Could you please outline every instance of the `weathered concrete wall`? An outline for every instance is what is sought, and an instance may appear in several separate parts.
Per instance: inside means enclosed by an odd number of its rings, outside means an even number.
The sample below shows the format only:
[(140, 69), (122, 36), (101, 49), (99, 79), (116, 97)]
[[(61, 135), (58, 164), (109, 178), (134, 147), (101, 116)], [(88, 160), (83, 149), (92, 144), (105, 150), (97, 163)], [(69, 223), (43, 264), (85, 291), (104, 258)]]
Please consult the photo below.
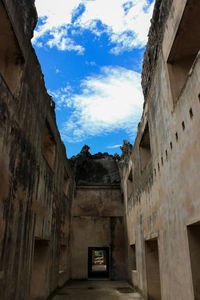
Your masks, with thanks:
[(121, 192), (118, 185), (110, 185), (105, 186), (81, 186), (83, 187), (78, 186), (75, 193), (75, 199), (72, 208), (74, 216), (97, 216), (95, 217), (102, 216), (108, 217), (115, 216), (123, 216), (123, 204), (122, 199)]
[[(199, 182), (200, 172), (200, 145), (199, 141), (200, 133), (200, 103), (199, 99), (200, 89), (199, 85), (200, 79), (200, 56), (198, 52), (178, 97), (173, 99), (172, 86), (170, 82), (169, 65), (169, 57), (175, 37), (182, 37), (196, 20), (195, 15), (188, 17), (190, 12), (200, 12), (200, 1), (190, 1), (186, 7), (186, 1), (162, 1), (157, 1), (156, 5), (162, 2), (161, 9), (157, 11), (157, 19), (162, 18), (164, 13), (165, 22), (158, 33), (153, 19), (151, 31), (159, 40), (159, 45), (156, 57), (149, 56), (149, 62), (144, 60), (143, 77), (143, 86), (146, 99), (142, 118), (138, 128), (138, 133), (128, 165), (122, 166), (122, 188), (124, 192), (128, 241), (129, 279), (147, 294), (150, 293), (147, 287), (147, 260), (148, 254), (145, 250), (146, 241), (157, 240), (158, 246), (161, 296), (162, 300), (176, 299), (187, 300), (194, 300), (193, 285), (189, 250), (187, 229), (189, 225), (200, 221), (200, 204), (199, 200), (200, 190)], [(148, 121), (150, 144), (150, 158), (146, 167), (142, 170), (141, 165), (142, 153), (141, 149), (143, 135)], [(136, 245), (136, 271), (131, 268), (131, 245)], [(127, 197), (127, 183), (132, 171), (132, 191), (131, 196)], [(179, 45), (180, 50), (176, 60), (187, 47), (187, 41), (182, 40)], [(187, 26), (180, 25), (181, 18), (187, 14)], [(148, 44), (146, 55), (150, 55), (151, 44)], [(189, 13), (185, 11), (183, 16), (183, 11), (189, 7)], [(194, 46), (190, 40), (190, 50)], [(196, 34), (194, 30), (187, 35)], [(162, 7), (170, 8), (162, 11)], [(174, 85), (178, 84), (178, 77)], [(179, 27), (179, 35), (176, 34)], [(197, 35), (192, 39), (198, 39)], [(147, 85), (147, 77), (150, 79)], [(199, 251), (197, 246), (196, 251)]]
[(157, 0), (155, 6), (149, 38), (144, 58), (142, 81), (145, 100), (143, 115), (139, 125), (137, 137), (131, 154), (130, 144), (120, 164), (122, 196), (120, 188), (120, 179), (115, 157), (100, 153), (91, 156), (86, 145), (79, 155), (70, 161), (75, 171), (76, 187), (75, 196), (73, 200), (73, 175), (56, 124), (53, 101), (46, 91), (40, 66), (30, 42), (37, 17), (33, 1), (16, 1), (0, 0), (0, 299), (13, 300), (33, 299), (39, 297), (44, 299), (59, 285), (69, 278), (84, 279), (88, 277), (88, 247), (110, 247), (110, 279), (124, 279), (128, 275), (128, 279), (150, 297), (165, 300), (175, 299), (188, 300), (200, 299), (199, 283), (200, 269), (198, 254), (200, 250), (199, 228), (200, 220), (199, 182), (200, 172), (200, 117), (200, 56), (199, 52), (200, 40), (197, 28), (200, 11), (199, 0), (182, 1), (170, 0)]
[(125, 278), (124, 251), (124, 234), (123, 217), (88, 217), (79, 216), (73, 217), (72, 226), (72, 242), (71, 265), (71, 279), (88, 279), (88, 247), (109, 247), (110, 255), (109, 259), (110, 263), (109, 278), (113, 280), (121, 280)]
[[(64, 193), (64, 173), (67, 172), (70, 180), (71, 174), (69, 164), (66, 158), (65, 149), (57, 129), (54, 110), (54, 103), (46, 91), (39, 63), (30, 42), (33, 30), (37, 20), (35, 8), (32, 1), (4, 1), (0, 0), (0, 53), (0, 174), (0, 287), (0, 299), (20, 299), (30, 299), (30, 290), (33, 291), (32, 298), (42, 296), (45, 300), (49, 293), (57, 287), (59, 280), (59, 264), (60, 248), (65, 245), (69, 254), (69, 237), (70, 209), (72, 194), (72, 184), (69, 185), (68, 191)], [(51, 164), (48, 160), (48, 149), (44, 150), (45, 130), (51, 134), (46, 139), (51, 141), (54, 152)], [(43, 266), (39, 266), (38, 253), (47, 263)], [(13, 85), (12, 74), (17, 74), (18, 81)], [(66, 268), (65, 281), (69, 276), (69, 267)], [(39, 275), (44, 274), (40, 288)], [(31, 277), (34, 284), (31, 288)], [(37, 273), (37, 264), (39, 268)]]
[[(123, 203), (119, 182), (120, 179), (117, 165), (113, 157), (104, 155), (98, 159), (87, 151), (77, 157), (76, 170), (76, 179), (78, 184), (75, 191), (74, 199), (72, 204), (71, 247), (71, 277), (74, 279), (88, 279), (88, 247), (109, 247), (110, 257), (110, 267), (109, 278), (115, 280), (125, 278), (125, 266), (124, 262), (125, 254), (124, 224), (123, 219), (124, 214)], [(88, 171), (88, 176), (85, 175)]]

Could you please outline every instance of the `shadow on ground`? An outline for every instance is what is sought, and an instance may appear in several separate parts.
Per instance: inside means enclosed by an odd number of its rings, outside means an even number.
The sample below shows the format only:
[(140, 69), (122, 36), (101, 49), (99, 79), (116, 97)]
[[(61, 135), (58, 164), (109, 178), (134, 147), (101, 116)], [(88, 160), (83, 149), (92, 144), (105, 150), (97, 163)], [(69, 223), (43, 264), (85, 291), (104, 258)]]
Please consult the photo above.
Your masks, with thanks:
[(90, 280), (84, 281), (71, 281), (67, 283), (64, 287), (57, 291), (57, 294), (50, 299), (57, 300), (138, 300), (145, 300), (145, 298), (143, 297), (136, 291), (126, 282), (120, 281), (111, 281), (107, 280), (103, 281), (97, 280)]

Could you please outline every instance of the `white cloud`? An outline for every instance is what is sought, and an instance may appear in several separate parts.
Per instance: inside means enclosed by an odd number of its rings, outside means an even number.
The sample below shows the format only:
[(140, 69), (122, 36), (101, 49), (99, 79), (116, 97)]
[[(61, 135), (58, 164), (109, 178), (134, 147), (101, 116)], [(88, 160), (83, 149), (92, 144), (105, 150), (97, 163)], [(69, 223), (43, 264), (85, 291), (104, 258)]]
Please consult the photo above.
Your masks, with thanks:
[(137, 129), (137, 125), (141, 115), (142, 110), (143, 98), (140, 82), (140, 74), (131, 70), (120, 67), (102, 67), (101, 74), (92, 77), (88, 77), (82, 81), (80, 94), (72, 94), (68, 86), (65, 93), (64, 89), (53, 93), (51, 91), (52, 96), (55, 98), (58, 109), (63, 109), (67, 106), (72, 109), (72, 114), (64, 124), (61, 133), (63, 140), (69, 142), (79, 142), (91, 136), (95, 136), (109, 133), (117, 130), (124, 129), (129, 135), (132, 138)]
[(122, 0), (102, 0), (96, 0), (94, 1), (88, 1), (86, 7), (86, 11), (82, 14), (81, 18), (77, 20), (78, 25), (84, 28), (90, 29), (92, 31), (98, 31), (96, 27), (96, 20), (100, 20), (102, 24), (106, 26), (105, 30), (108, 34), (112, 43), (116, 44), (116, 46), (112, 52), (115, 54), (119, 54), (121, 52), (125, 50), (130, 50), (136, 47), (142, 47), (146, 44), (147, 40), (147, 35), (150, 24), (150, 20), (152, 13), (153, 8), (153, 4), (148, 6), (149, 0), (136, 0), (132, 1)]
[[(69, 106), (68, 107), (72, 106), (70, 104), (70, 97), (73, 92), (73, 91), (70, 85), (67, 84), (66, 87), (59, 89), (61, 90), (54, 91), (48, 90), (48, 93), (51, 94), (52, 97), (56, 99), (56, 110), (61, 110), (61, 108)], [(67, 98), (67, 102), (66, 100)]]
[(49, 34), (51, 35), (46, 44), (50, 47), (56, 47), (60, 50), (77, 51), (79, 55), (83, 53), (84, 49), (81, 45), (76, 45), (72, 39), (68, 37), (68, 25), (71, 24), (72, 17), (73, 11), (77, 8), (80, 3), (80, 0), (36, 0), (35, 2), (39, 17), (42, 23), (34, 33), (34, 37), (32, 40), (33, 44), (40, 45), (42, 38)]
[(71, 38), (65, 37), (67, 35), (67, 31), (63, 29), (59, 30), (57, 29), (51, 32), (50, 33), (52, 37), (48, 40), (47, 44), (50, 48), (54, 47), (54, 46), (58, 48), (58, 50), (65, 51), (65, 50), (72, 51), (72, 50), (77, 51), (79, 55), (83, 54), (84, 50), (84, 48), (83, 47), (79, 45), (75, 45), (75, 44)]
[(114, 149), (119, 148), (123, 145), (119, 144), (121, 145), (115, 145), (107, 146), (108, 149)]
[(86, 63), (85, 61), (86, 65), (96, 66), (96, 62), (92, 61), (86, 61)]
[[(33, 42), (36, 44), (41, 41), (43, 37), (50, 33), (51, 37), (47, 45), (52, 47), (55, 46), (60, 50), (77, 51), (79, 55), (83, 53), (83, 46), (76, 44), (68, 34), (69, 27), (74, 33), (78, 31), (79, 34), (82, 29), (88, 29), (98, 36), (103, 32), (107, 33), (112, 44), (114, 44), (113, 49), (110, 51), (116, 55), (124, 51), (129, 51), (136, 47), (143, 47), (147, 40), (147, 35), (153, 8), (153, 4), (149, 5), (149, 0), (136, 0), (132, 1), (122, 0), (63, 0), (36, 0), (36, 5), (40, 19), (43, 22), (38, 28), (34, 35)], [(75, 13), (79, 11), (80, 5), (84, 5), (85, 10), (81, 12), (73, 23), (72, 19)], [(98, 20), (103, 25), (103, 29), (98, 27)]]

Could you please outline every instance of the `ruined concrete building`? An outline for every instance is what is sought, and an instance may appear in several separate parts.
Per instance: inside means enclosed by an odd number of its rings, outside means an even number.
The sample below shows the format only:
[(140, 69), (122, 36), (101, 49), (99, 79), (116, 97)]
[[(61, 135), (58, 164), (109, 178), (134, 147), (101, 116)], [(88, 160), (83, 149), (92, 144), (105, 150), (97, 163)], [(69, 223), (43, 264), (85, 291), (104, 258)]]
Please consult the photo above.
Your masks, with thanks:
[(58, 287), (70, 279), (86, 279), (92, 277), (105, 277), (115, 280), (122, 279), (127, 280), (139, 288), (148, 299), (161, 300), (200, 300), (200, 158), (200, 53), (200, 36), (199, 32), (200, 0), (156, 0), (149, 36), (143, 63), (142, 84), (145, 99), (143, 113), (133, 148), (127, 141), (123, 144), (121, 158), (99, 153), (95, 155), (91, 155), (86, 145), (79, 155), (68, 160), (56, 124), (53, 101), (46, 91), (40, 65), (30, 42), (37, 19), (34, 0), (0, 0), (0, 197), (0, 300), (11, 300), (45, 299)]

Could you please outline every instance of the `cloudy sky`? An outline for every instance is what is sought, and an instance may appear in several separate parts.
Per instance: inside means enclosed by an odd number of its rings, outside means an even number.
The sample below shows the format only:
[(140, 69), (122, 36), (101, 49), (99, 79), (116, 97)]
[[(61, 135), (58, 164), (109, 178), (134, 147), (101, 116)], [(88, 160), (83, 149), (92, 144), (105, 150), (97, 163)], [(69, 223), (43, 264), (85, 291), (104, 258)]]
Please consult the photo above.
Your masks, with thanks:
[(56, 106), (57, 124), (66, 147), (68, 158), (79, 153), (83, 145), (87, 143), (91, 148), (91, 153), (101, 152), (120, 153), (120, 146), (125, 138), (133, 143), (136, 135), (137, 127), (142, 112), (143, 98), (140, 83), (141, 79), (140, 75), (147, 36), (153, 9), (153, 0), (35, 0), (39, 19), (32, 41), (42, 67), (48, 92), (53, 96)]

